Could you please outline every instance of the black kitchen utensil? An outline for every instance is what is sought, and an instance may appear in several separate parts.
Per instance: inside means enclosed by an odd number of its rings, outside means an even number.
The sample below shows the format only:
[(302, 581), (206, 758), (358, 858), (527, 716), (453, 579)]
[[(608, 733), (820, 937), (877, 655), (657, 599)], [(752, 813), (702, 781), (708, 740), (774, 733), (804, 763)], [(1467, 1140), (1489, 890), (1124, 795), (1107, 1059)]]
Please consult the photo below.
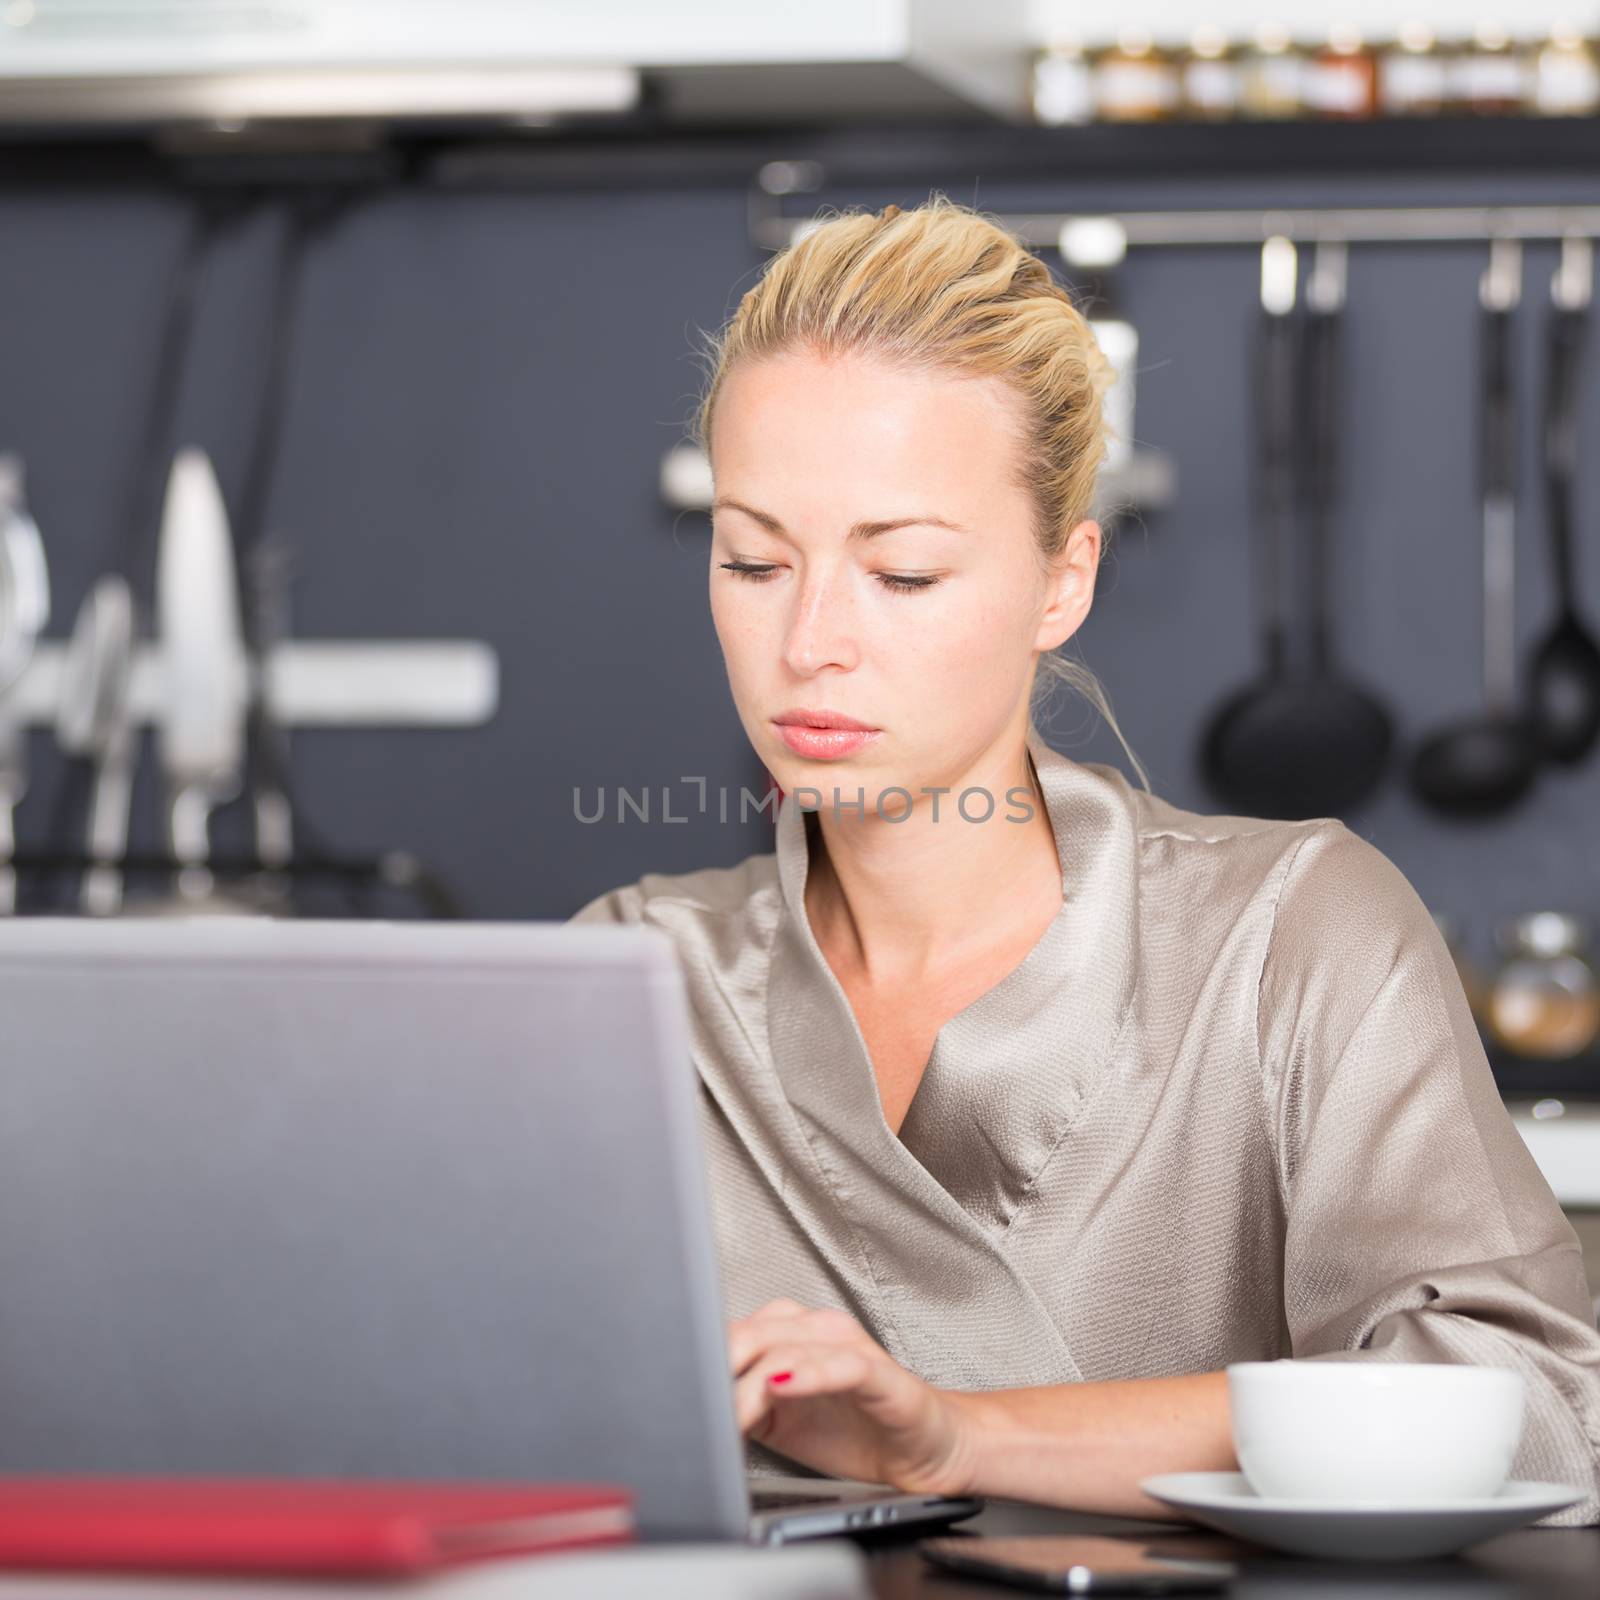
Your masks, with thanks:
[[(235, 531), (241, 604), (254, 688), (247, 721), (247, 779), (257, 853), (275, 872), (293, 858), (297, 816), (290, 788), (289, 736), (275, 716), (266, 664), (287, 630), (287, 590), (294, 563), (287, 543), (268, 534), (268, 513), (281, 450), (305, 259), (315, 237), (335, 219), (346, 199), (337, 191), (317, 189), (293, 196), (285, 205), (285, 224), (268, 324), (268, 357), (252, 448), (240, 498), (241, 514)], [(283, 895), (288, 881), (279, 875), (263, 885), (265, 890)]]
[(1284, 722), (1282, 709), (1292, 702), (1283, 570), (1294, 503), (1294, 414), (1297, 330), (1292, 314), (1297, 291), (1297, 255), (1292, 241), (1277, 235), (1264, 243), (1261, 260), (1260, 312), (1254, 353), (1256, 460), (1257, 598), (1263, 664), (1260, 676), (1233, 692), (1216, 710), (1201, 735), (1199, 762), (1203, 778), (1223, 802), (1242, 814), (1275, 814), (1281, 801), (1282, 760), (1276, 737)]
[[(1212, 790), (1237, 813), (1296, 819), (1337, 814), (1360, 801), (1380, 779), (1392, 741), (1391, 720), (1373, 697), (1341, 678), (1333, 664), (1327, 588), (1329, 531), (1335, 502), (1338, 383), (1337, 332), (1343, 297), (1343, 246), (1321, 245), (1312, 282), (1317, 301), (1301, 347), (1293, 313), (1297, 266), (1294, 247), (1284, 238), (1264, 246), (1257, 379), (1260, 558), (1264, 674), (1225, 701), (1206, 728), (1201, 747), (1201, 771)], [(1282, 592), (1297, 503), (1303, 504), (1311, 530), (1312, 626), (1309, 664), (1303, 668), (1289, 661), (1288, 618)], [(1297, 420), (1303, 423), (1303, 449), (1297, 452)]]
[[(138, 450), (129, 464), (127, 483), (96, 560), (95, 570), (121, 577), (133, 600), (135, 636), (148, 603), (163, 488), (171, 459), (194, 327), (217, 244), (248, 213), (248, 205), (237, 194), (208, 191), (196, 201), (188, 218), (179, 256), (169, 277), (157, 332), (152, 388), (139, 396)], [(67, 755), (50, 798), (44, 832), (52, 855), (68, 854), (83, 833), (91, 804), (92, 762)], [(135, 763), (142, 743), (137, 729), (128, 734)]]
[(1574, 765), (1590, 755), (1600, 734), (1600, 645), (1578, 615), (1572, 506), (1577, 463), (1577, 375), (1592, 296), (1593, 247), (1590, 239), (1570, 238), (1563, 242), (1561, 264), (1553, 280), (1548, 342), (1544, 446), (1547, 512), (1557, 604), (1556, 617), (1534, 651), (1530, 669), (1528, 705), (1545, 758)]
[(1425, 739), (1413, 754), (1407, 777), (1420, 801), (1445, 815), (1480, 819), (1506, 812), (1527, 795), (1541, 764), (1541, 753), (1535, 726), (1515, 700), (1514, 683), (1515, 433), (1511, 368), (1514, 309), (1520, 298), (1521, 243), (1504, 237), (1493, 241), (1489, 268), (1481, 280), (1482, 331), (1481, 464), (1483, 495), (1484, 584), (1484, 713), (1450, 724)]
[(1383, 778), (1393, 743), (1393, 720), (1375, 696), (1339, 674), (1332, 641), (1332, 530), (1338, 502), (1338, 470), (1341, 411), (1340, 329), (1345, 298), (1346, 246), (1329, 240), (1317, 245), (1307, 286), (1304, 364), (1304, 447), (1301, 497), (1308, 539), (1310, 606), (1309, 668), (1298, 688), (1298, 707), (1292, 729), (1286, 730), (1281, 743), (1294, 757), (1293, 770), (1286, 775), (1288, 817), (1343, 815), (1365, 799)]
[(331, 183), (285, 196), (282, 237), (268, 318), (267, 360), (250, 454), (239, 497), (240, 515), (233, 530), (245, 637), (254, 689), (247, 720), (247, 784), (259, 870), (252, 875), (248, 893), (264, 909), (298, 914), (298, 896), (306, 886), (344, 885), (352, 910), (370, 915), (374, 892), (407, 885), (401, 881), (409, 872), (439, 916), (461, 915), (454, 893), (425, 865), (404, 852), (390, 851), (364, 880), (340, 866), (347, 854), (334, 847), (308, 814), (292, 782), (289, 737), (273, 706), (267, 668), (273, 652), (288, 634), (288, 590), (295, 566), (292, 545), (272, 524), (271, 505), (281, 459), (306, 264), (315, 245), (371, 193)]

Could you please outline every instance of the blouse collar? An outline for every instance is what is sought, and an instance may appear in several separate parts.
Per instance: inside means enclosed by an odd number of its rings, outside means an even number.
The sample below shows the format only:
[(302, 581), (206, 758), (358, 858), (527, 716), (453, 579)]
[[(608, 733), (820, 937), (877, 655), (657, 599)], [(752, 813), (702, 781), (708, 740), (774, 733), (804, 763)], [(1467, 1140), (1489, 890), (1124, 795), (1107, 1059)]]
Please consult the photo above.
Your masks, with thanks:
[(999, 1237), (1040, 1172), (1068, 1136), (1089, 1094), (1107, 1071), (1133, 996), (1137, 962), (1137, 822), (1133, 792), (1116, 768), (1072, 762), (1030, 729), (1027, 744), (1052, 826), (1063, 879), (1061, 908), (1026, 958), (999, 982), (943, 1024), (898, 1137), (887, 1127), (866, 1045), (842, 987), (820, 951), (804, 908), (809, 855), (807, 816), (791, 793), (779, 806), (775, 851), (782, 900), (769, 983), (769, 1033), (774, 1062), (790, 1104), (825, 1144), (845, 1147), (855, 1169), (914, 1198), (959, 1230), (974, 1224), (992, 1240)]

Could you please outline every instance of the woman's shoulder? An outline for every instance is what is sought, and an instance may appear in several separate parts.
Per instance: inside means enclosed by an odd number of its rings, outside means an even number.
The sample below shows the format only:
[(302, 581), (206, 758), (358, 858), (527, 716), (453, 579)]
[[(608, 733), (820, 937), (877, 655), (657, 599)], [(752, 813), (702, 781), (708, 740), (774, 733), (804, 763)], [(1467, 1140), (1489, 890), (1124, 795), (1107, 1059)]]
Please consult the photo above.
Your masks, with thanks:
[(758, 917), (778, 895), (775, 852), (754, 853), (733, 866), (703, 868), (681, 873), (647, 873), (634, 882), (615, 887), (590, 900), (568, 919), (572, 923), (643, 923), (661, 925), (675, 932), (700, 924)]
[(1180, 922), (1187, 947), (1234, 951), (1249, 976), (1259, 1058), (1278, 1069), (1295, 1061), (1317, 1078), (1339, 1060), (1356, 1060), (1349, 1043), (1362, 1019), (1384, 1044), (1372, 1057), (1371, 1070), (1393, 1072), (1440, 1055), (1437, 1046), (1448, 1039), (1453, 1060), (1473, 1051), (1474, 1029), (1448, 947), (1417, 887), (1383, 850), (1334, 816), (1291, 821), (1188, 811), (1130, 787), (1139, 813), (1145, 913)]
[(1320, 817), (1303, 820), (1286, 820), (1243, 814), (1206, 812), (1186, 808), (1160, 795), (1133, 785), (1120, 770), (1106, 765), (1101, 774), (1119, 789), (1133, 817), (1141, 848), (1170, 849), (1174, 854), (1200, 856), (1222, 852), (1277, 860), (1294, 853), (1308, 837), (1350, 831), (1335, 817)]
[(1432, 918), (1416, 889), (1388, 855), (1336, 816), (1291, 820), (1189, 810), (1121, 780), (1135, 817), (1144, 871), (1157, 881), (1150, 885), (1169, 903), (1194, 903), (1190, 896), (1203, 895), (1214, 906), (1233, 904), (1241, 916), (1254, 907), (1266, 916), (1278, 955), (1360, 943), (1393, 949), (1396, 939), (1413, 935)]

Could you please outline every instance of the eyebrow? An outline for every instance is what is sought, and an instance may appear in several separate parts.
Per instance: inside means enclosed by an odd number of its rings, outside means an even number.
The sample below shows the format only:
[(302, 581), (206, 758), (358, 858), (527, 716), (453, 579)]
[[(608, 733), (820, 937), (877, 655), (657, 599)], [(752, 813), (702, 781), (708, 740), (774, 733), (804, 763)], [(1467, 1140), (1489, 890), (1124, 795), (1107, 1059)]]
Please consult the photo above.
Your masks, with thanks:
[[(882, 534), (912, 525), (928, 525), (966, 534), (969, 530), (963, 526), (932, 514), (920, 514), (891, 520), (857, 522), (850, 528), (847, 538), (853, 541), (869, 540)], [(740, 511), (774, 534), (782, 536), (788, 532), (777, 518), (729, 497), (719, 497), (713, 503), (711, 510), (728, 509)]]

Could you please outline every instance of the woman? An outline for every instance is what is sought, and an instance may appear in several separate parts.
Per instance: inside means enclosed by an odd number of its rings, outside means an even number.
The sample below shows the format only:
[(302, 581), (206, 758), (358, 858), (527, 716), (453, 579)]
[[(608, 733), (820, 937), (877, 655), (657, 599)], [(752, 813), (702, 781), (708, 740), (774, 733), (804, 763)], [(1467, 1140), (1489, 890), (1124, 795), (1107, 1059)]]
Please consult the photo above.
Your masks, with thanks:
[(831, 218), (773, 260), (718, 341), (699, 425), (716, 480), (709, 595), (734, 699), (751, 744), (783, 790), (774, 850), (725, 869), (646, 877), (594, 900), (574, 920), (650, 923), (675, 938), (687, 976), (740, 1421), (757, 1465), (1116, 1513), (1161, 1514), (1137, 1484), (1154, 1472), (1234, 1468), (1223, 1367), (1236, 1360), (1281, 1358), (1510, 1364), (1527, 1375), (1528, 1419), (1514, 1474), (1584, 1485), (1590, 1496), (1549, 1522), (1600, 1521), (1600, 1347), (1576, 1239), (1501, 1104), (1452, 963), (1420, 898), (1388, 858), (1332, 818), (1293, 823), (1183, 812), (1106, 766), (1068, 761), (1039, 737), (1031, 709), (1048, 671), (1065, 672), (1110, 715), (1091, 677), (1054, 656), (1088, 615), (1103, 542), (1089, 514), (1110, 371), (1081, 316), (1041, 262), (982, 216), (937, 197), (925, 207)]

